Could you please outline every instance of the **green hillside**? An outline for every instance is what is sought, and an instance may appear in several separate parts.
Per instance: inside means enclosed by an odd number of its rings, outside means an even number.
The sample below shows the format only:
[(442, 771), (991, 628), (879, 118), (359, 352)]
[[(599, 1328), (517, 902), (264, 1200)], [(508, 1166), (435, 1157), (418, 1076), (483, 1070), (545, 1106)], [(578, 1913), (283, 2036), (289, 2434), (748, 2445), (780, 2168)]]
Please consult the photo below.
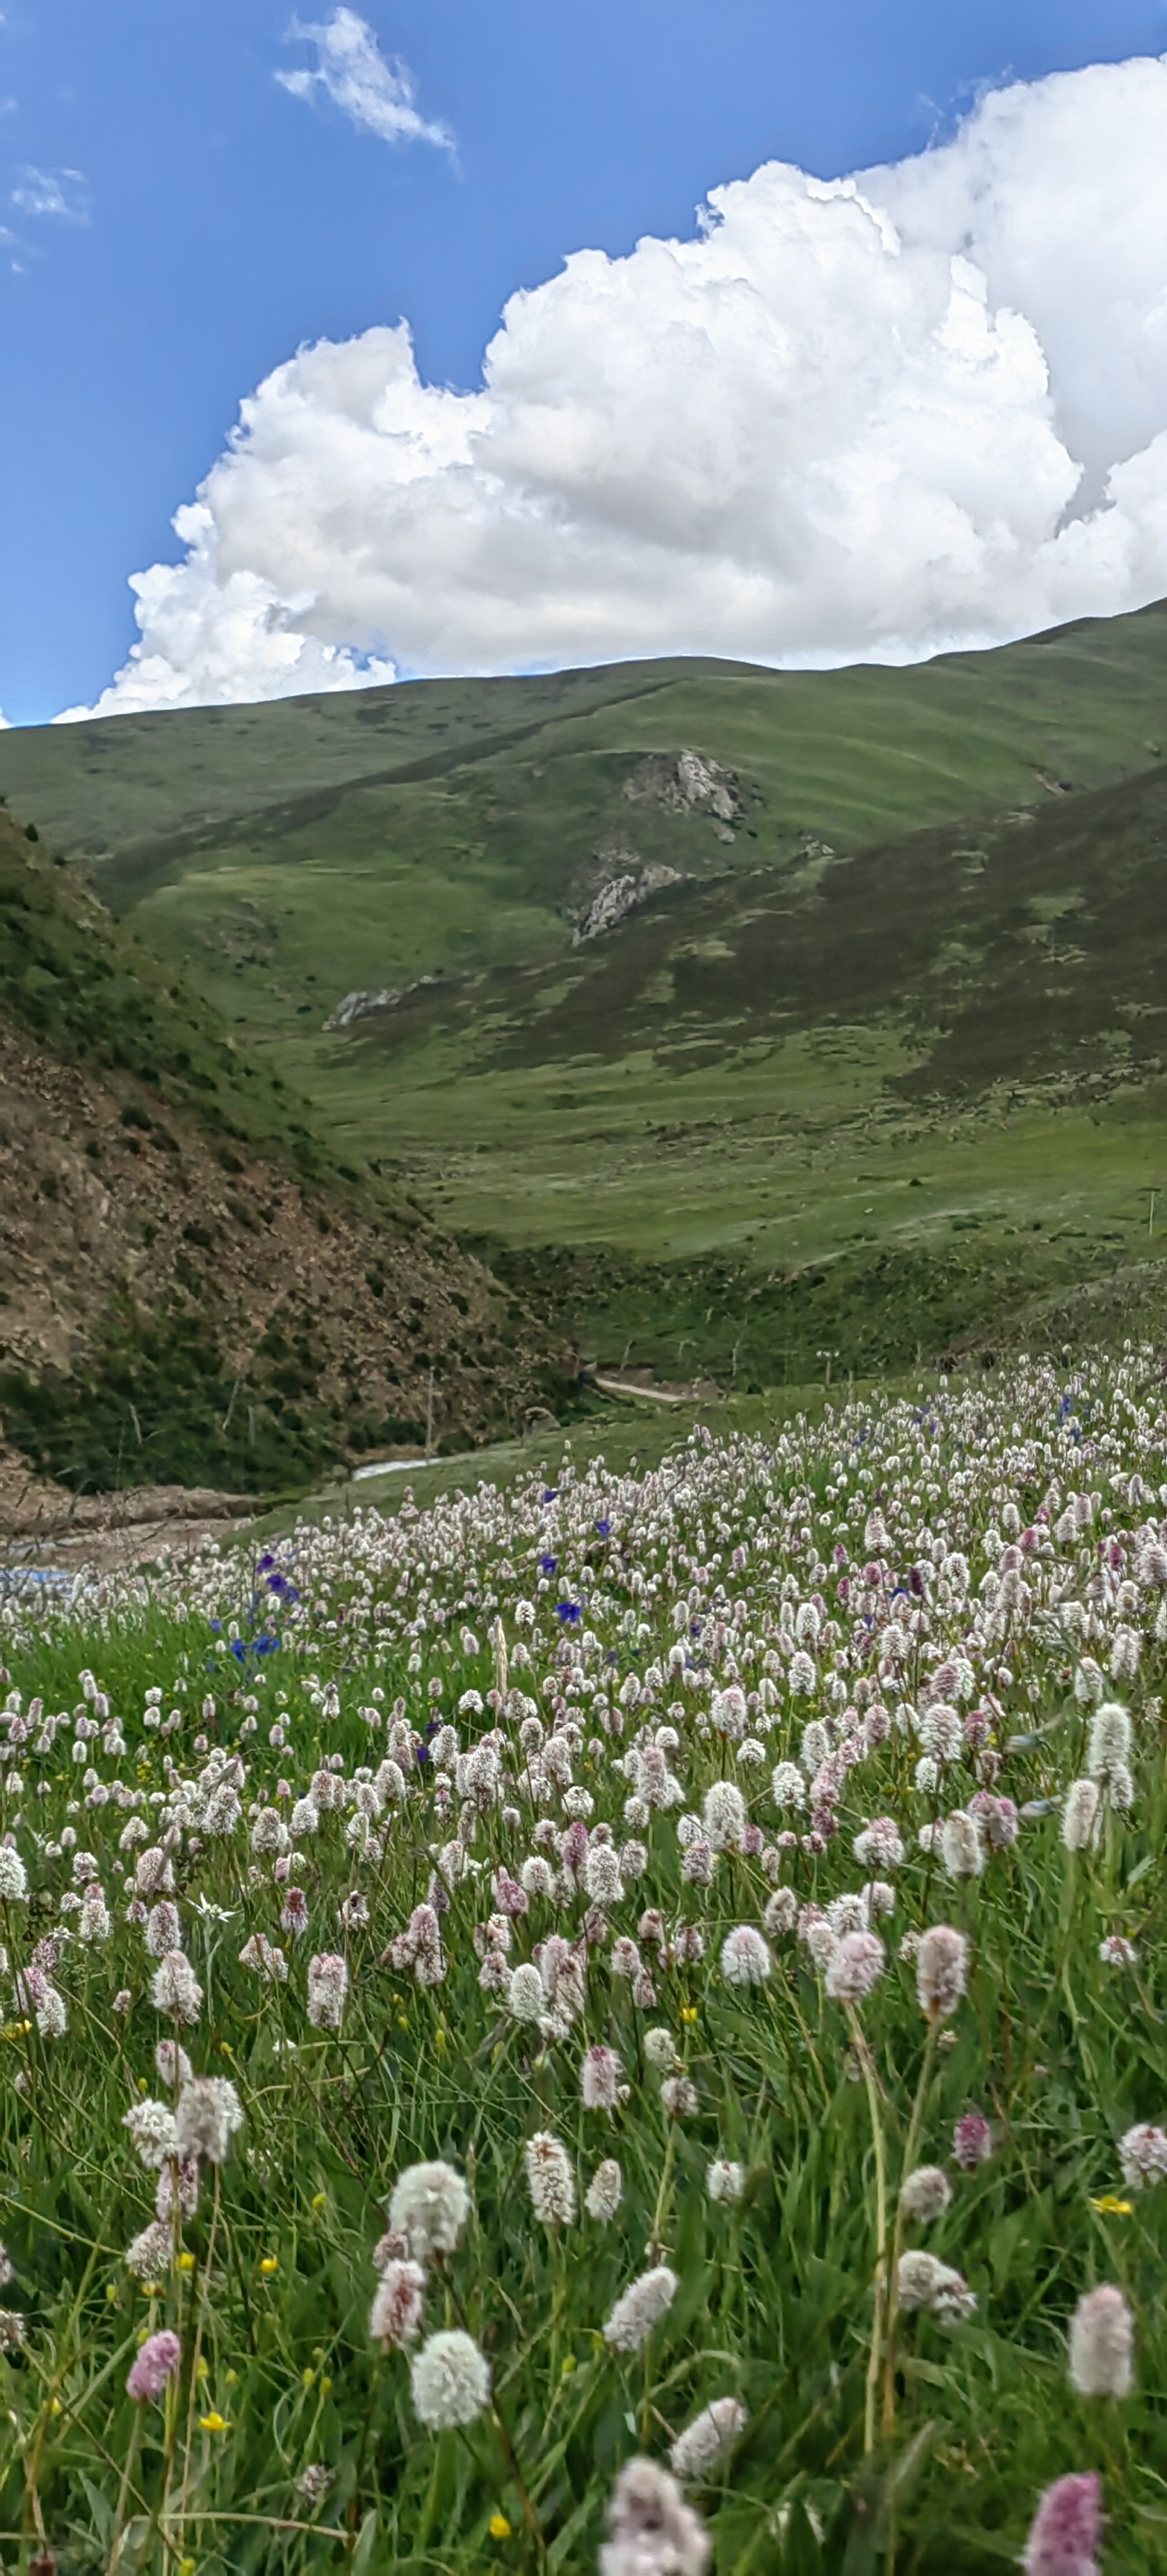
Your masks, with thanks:
[[(1142, 1264), (1132, 1295), (1157, 1301), (1150, 1191), (1167, 1185), (1167, 908), (1162, 884), (1167, 806), (1167, 602), (1121, 620), (1085, 622), (1011, 647), (912, 667), (791, 674), (677, 660), (517, 680), (421, 683), (345, 696), (10, 733), (0, 738), (0, 791), (75, 858), (130, 927), (185, 974), (283, 1080), (312, 1096), (338, 1154), (383, 1165), (595, 1356), (769, 1383), (816, 1373), (824, 1348), (859, 1370), (1009, 1330), (1036, 1299), (1051, 1313), (1111, 1272)], [(604, 886), (658, 885), (616, 926), (572, 945)], [(393, 1007), (326, 1030), (343, 995), (390, 990)], [(709, 789), (688, 797), (679, 762), (698, 753)]]
[(34, 839), (0, 812), (0, 1464), (16, 1451), (35, 1473), (81, 1491), (130, 1485), (216, 1482), (237, 1491), (296, 1486), (353, 1452), (429, 1437), (449, 1451), (522, 1421), (528, 1409), (567, 1392), (552, 1344), (518, 1301), (420, 1215), (384, 1176), (360, 1173), (319, 1138), (281, 1076), (237, 1044), (215, 1013)]

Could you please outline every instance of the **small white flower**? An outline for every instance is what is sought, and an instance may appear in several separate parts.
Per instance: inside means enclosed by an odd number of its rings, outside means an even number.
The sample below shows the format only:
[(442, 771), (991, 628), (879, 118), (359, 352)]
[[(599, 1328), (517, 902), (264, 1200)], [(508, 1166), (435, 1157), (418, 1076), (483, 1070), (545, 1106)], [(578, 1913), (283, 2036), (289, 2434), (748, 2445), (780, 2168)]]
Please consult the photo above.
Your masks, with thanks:
[(709, 2404), (675, 2440), (670, 2451), (670, 2463), (676, 2476), (686, 2482), (697, 2483), (707, 2478), (738, 2441), (748, 2422), (747, 2410), (737, 2399), (726, 2397)]
[(608, 2223), (615, 2214), (622, 2197), (622, 2178), (620, 2166), (615, 2159), (605, 2159), (597, 2167), (585, 2196), (585, 2207), (589, 2216), (601, 2223)]
[(395, 2184), (389, 2203), (389, 2224), (407, 2238), (411, 2257), (423, 2263), (434, 2254), (454, 2251), (470, 2214), (470, 2195), (462, 2174), (441, 2160), (407, 2167)]
[(441, 2431), (471, 2423), (487, 2407), (490, 2397), (490, 2369), (481, 2351), (466, 2332), (457, 2329), (431, 2334), (411, 2364), (411, 2396), (418, 2419), (428, 2430)]
[(667, 2265), (658, 2265), (635, 2280), (617, 2301), (603, 2329), (605, 2340), (614, 2350), (629, 2352), (639, 2349), (672, 2302), (679, 2284), (678, 2277)]
[(742, 1925), (731, 1931), (724, 1942), (721, 1953), (721, 1972), (727, 1983), (739, 1987), (748, 1987), (762, 1983), (769, 1977), (772, 1967), (771, 1954), (764, 1935), (754, 1926)]
[(550, 2133), (541, 2131), (533, 2136), (526, 2146), (524, 2160), (533, 2211), (537, 2220), (548, 2228), (569, 2224), (575, 2218), (575, 2179), (571, 2161), (563, 2144)]

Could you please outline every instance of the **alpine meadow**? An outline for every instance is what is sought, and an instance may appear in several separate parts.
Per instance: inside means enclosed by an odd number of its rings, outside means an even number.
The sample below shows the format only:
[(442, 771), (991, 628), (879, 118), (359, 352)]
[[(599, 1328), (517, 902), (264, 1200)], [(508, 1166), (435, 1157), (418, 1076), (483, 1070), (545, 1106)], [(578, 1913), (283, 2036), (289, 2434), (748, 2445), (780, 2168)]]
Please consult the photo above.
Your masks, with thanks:
[(1162, 1184), (1166, 927), (1159, 889), (1167, 808), (1167, 611), (1162, 607), (909, 668), (780, 673), (712, 663), (646, 663), (519, 681), (423, 682), (321, 698), (17, 731), (0, 736), (0, 790), (120, 922), (217, 1012), (236, 1053), (307, 1098), (333, 1156), (403, 1192), (478, 1254), (544, 1328), (591, 1361), (758, 1390), (843, 1375), (1152, 1328), (1160, 1297), (1153, 1195)]
[[(1167, 1432), (1161, 1204), (1167, 1065), (1167, 606), (908, 667), (789, 672), (711, 661), (648, 661), (527, 678), (436, 682), (0, 732), (5, 1579), (0, 1590), (1, 2563), (43, 2576), (989, 2576), (1154, 2576), (1167, 2546), (1167, 1979)], [(210, 1518), (144, 1540), (173, 1486)], [(86, 1536), (121, 1496), (128, 1527)]]
[(155, 1570), (8, 1593), (0, 1892), (12, 2017), (4, 2028), (3, 2541), (36, 2569), (525, 2571), (969, 2570), (1086, 2571), (1161, 2567), (1167, 2484), (1161, 2400), (1167, 2104), (1163, 2046), (1167, 1432), (1160, 1362), (1135, 1352), (1070, 1375), (1019, 1361), (999, 1390), (855, 1403), (756, 1437), (699, 1432), (641, 1475), (571, 1463), (419, 1508), (306, 1516), (261, 1548), (212, 1546)]

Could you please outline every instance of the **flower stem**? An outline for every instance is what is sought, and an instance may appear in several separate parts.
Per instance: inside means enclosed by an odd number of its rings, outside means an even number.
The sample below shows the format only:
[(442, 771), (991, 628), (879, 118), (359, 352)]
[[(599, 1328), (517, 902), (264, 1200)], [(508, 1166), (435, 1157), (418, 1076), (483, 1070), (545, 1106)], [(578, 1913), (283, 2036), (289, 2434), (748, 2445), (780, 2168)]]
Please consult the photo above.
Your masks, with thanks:
[[(895, 2407), (895, 2335), (898, 2313), (898, 2272), (903, 2230), (902, 2202), (897, 2202), (889, 2270), (883, 2408), (883, 2429), (886, 2436), (894, 2430)], [(919, 2080), (911, 2114), (901, 2173), (901, 2184), (914, 2169), (928, 2091), (933, 2070), (940, 2025), (939, 2018), (930, 2019)]]
[(876, 2251), (874, 2271), (874, 2310), (865, 2388), (864, 2441), (865, 2456), (874, 2449), (876, 2405), (886, 2292), (887, 2205), (886, 2157), (876, 2069), (863, 2027), (853, 2006), (847, 2006), (847, 2020), (866, 2089), (874, 2148), (876, 2180)]

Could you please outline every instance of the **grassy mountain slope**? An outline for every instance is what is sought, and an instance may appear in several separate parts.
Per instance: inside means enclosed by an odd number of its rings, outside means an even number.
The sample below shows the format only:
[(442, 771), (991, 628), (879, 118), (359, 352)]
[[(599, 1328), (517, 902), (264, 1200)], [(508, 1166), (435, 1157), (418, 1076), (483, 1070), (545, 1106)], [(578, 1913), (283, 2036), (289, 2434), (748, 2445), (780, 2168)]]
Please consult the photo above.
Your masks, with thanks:
[[(1033, 797), (1042, 773), (1089, 785), (1144, 762), (1150, 741), (1167, 744), (1164, 666), (1167, 602), (1117, 620), (1085, 620), (1003, 649), (943, 656), (902, 670), (865, 665), (827, 672), (776, 672), (742, 664), (676, 658), (516, 679), (417, 682), (356, 693), (12, 731), (0, 742), (0, 791), (67, 853), (118, 859), (130, 853), (159, 864), (175, 839), (212, 848), (222, 829), (264, 814), (265, 830), (331, 824), (338, 796), (355, 786), (434, 789), (482, 767), (495, 769), (517, 799), (516, 824), (529, 803), (537, 834), (595, 818), (604, 803), (600, 779), (581, 789), (571, 771), (689, 740), (752, 776), (766, 799), (756, 825), (765, 849), (809, 831), (858, 846), (890, 827), (943, 819), (994, 801)], [(535, 798), (523, 795), (533, 762), (542, 773)], [(408, 838), (412, 799), (404, 799), (401, 836)]]
[(433, 1368), (435, 1432), (452, 1446), (521, 1414), (555, 1376), (547, 1338), (479, 1266), (434, 1232), (398, 1193), (337, 1165), (309, 1131), (281, 1080), (237, 1050), (210, 1010), (113, 921), (93, 895), (0, 816), (0, 1415), (5, 1436), (36, 1468), (80, 1489), (179, 1479), (254, 1488), (292, 1482), (351, 1448), (417, 1439), (427, 1420)]
[[(768, 1383), (815, 1373), (824, 1347), (857, 1368), (891, 1365), (994, 1329), (1156, 1254), (1148, 1192), (1167, 1179), (1163, 1146), (1167, 909), (1162, 897), (1167, 726), (1167, 602), (1122, 620), (1085, 622), (1015, 646), (910, 668), (783, 674), (715, 663), (659, 662), (525, 680), (423, 684), (347, 697), (15, 733), (0, 738), (0, 790), (60, 836), (125, 920), (187, 976), (268, 1064), (315, 1099), (321, 1125), (353, 1167), (381, 1162), (595, 1355)], [(612, 931), (573, 947), (572, 935), (601, 884), (662, 865), (680, 873)], [(386, 987), (401, 995), (393, 1010), (329, 1032), (323, 1024), (348, 990)], [(723, 806), (677, 792), (684, 749), (718, 766)]]

